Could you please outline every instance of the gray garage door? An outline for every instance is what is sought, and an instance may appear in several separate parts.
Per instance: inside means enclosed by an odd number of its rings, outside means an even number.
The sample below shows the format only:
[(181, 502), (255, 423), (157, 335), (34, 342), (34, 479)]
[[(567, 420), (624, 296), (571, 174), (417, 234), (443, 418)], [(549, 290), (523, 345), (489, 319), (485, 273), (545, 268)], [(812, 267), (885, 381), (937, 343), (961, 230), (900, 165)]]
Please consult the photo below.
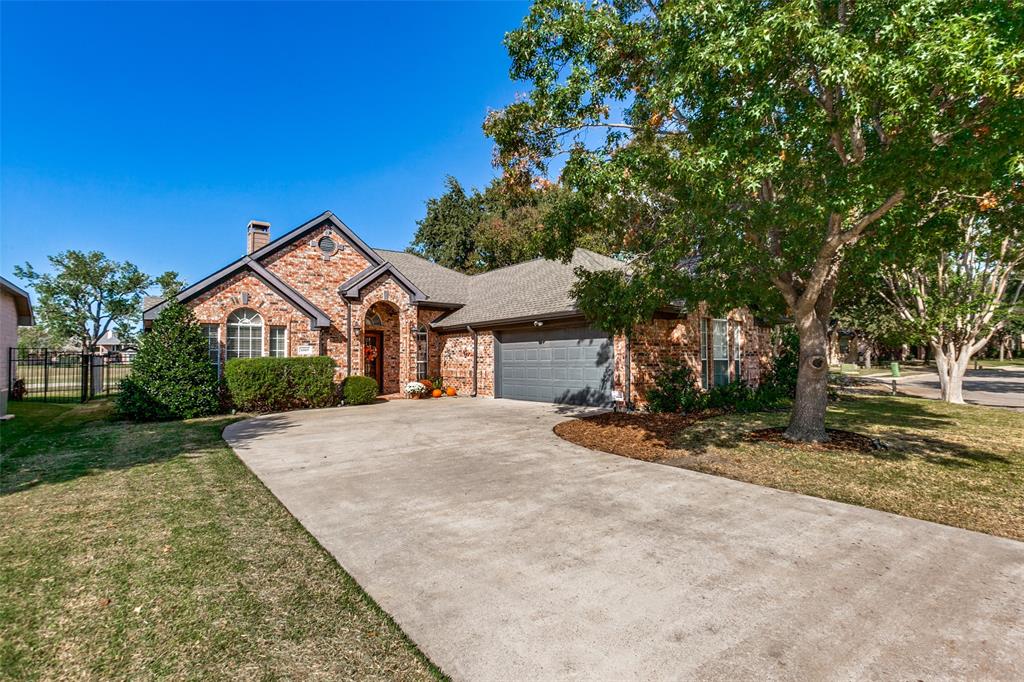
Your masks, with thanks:
[(535, 328), (531, 330), (500, 332), (496, 340), (496, 396), (514, 399), (585, 405), (606, 405), (611, 403), (614, 362), (612, 340), (604, 333), (594, 329), (577, 327), (556, 329)]

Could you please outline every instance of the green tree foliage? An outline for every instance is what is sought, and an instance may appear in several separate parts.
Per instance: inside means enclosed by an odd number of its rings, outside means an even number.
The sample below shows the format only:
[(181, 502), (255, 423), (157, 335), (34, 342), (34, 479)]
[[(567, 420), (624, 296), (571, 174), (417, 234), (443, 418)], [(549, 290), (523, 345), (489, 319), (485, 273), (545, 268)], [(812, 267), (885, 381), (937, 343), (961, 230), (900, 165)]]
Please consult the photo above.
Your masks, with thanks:
[(180, 278), (179, 273), (175, 271), (167, 271), (152, 279), (152, 284), (158, 287), (162, 298), (167, 299), (176, 294), (186, 287), (186, 282)]
[[(573, 191), (548, 231), (564, 258), (585, 233), (613, 234), (631, 259), (631, 275), (581, 274), (579, 305), (610, 327), (621, 327), (661, 303), (679, 298), (706, 299), (719, 308), (739, 304), (791, 314), (801, 339), (800, 381), (787, 435), (795, 440), (823, 440), (827, 389), (826, 333), (845, 260), (852, 251), (876, 252), (877, 234), (900, 229), (926, 229), (919, 220), (948, 189), (966, 193), (1021, 169), (1024, 105), (1022, 4), (936, 0), (706, 2), (702, 0), (579, 2), (568, 0), (537, 0), (522, 27), (506, 36), (514, 78), (530, 84), (526, 96), (489, 116), (484, 129), (497, 141), (497, 160), (509, 180), (526, 184), (548, 173), (551, 160), (566, 158), (560, 182)], [(610, 311), (617, 301), (626, 312)]]
[(138, 352), (132, 364), (131, 376), (122, 381), (121, 392), (115, 401), (119, 416), (136, 421), (151, 421), (198, 417), (216, 413), (220, 407), (219, 384), (216, 370), (209, 358), (206, 336), (188, 308), (173, 301), (167, 304), (154, 322), (150, 331), (142, 335)]
[(1020, 281), (1024, 270), (1024, 213), (1015, 192), (1008, 192), (1001, 202), (993, 193), (956, 202), (930, 220), (936, 226), (925, 235), (912, 234), (897, 242), (901, 247), (881, 269), (879, 294), (910, 335), (925, 340), (931, 347), (938, 371), (942, 398), (948, 402), (963, 403), (962, 382), (971, 358), (985, 347), (996, 334), (1019, 319), (1024, 311), (1024, 284)]
[(20, 326), (18, 329), (18, 349), (42, 348), (44, 347), (56, 350), (63, 348), (69, 339), (56, 337), (42, 324), (37, 324), (32, 326)]
[(15, 274), (31, 284), (37, 295), (36, 308), (41, 324), (56, 339), (74, 339), (85, 348), (90, 348), (110, 329), (115, 329), (120, 336), (129, 337), (139, 318), (142, 298), (152, 280), (132, 263), (112, 261), (100, 252), (71, 250), (49, 257), (52, 273), (38, 273), (30, 263), (15, 267)]
[[(447, 191), (440, 197), (428, 200), (426, 216), (419, 223), (410, 250), (443, 266), (469, 274), (492, 270), (546, 255), (544, 234), (547, 218), (555, 213), (555, 207), (568, 199), (565, 189), (549, 183), (520, 187), (496, 179), (482, 192), (474, 189), (468, 195), (456, 178), (449, 176), (446, 181)], [(595, 234), (582, 236), (579, 245), (605, 254), (612, 253), (608, 241)]]
[(411, 251), (450, 269), (469, 273), (477, 271), (474, 234), (477, 225), (483, 216), (483, 206), (479, 194), (475, 191), (468, 195), (458, 181), (449, 175), (444, 182), (448, 190), (438, 198), (432, 198), (427, 201), (426, 214), (423, 220), (418, 221), (418, 228), (410, 247)]

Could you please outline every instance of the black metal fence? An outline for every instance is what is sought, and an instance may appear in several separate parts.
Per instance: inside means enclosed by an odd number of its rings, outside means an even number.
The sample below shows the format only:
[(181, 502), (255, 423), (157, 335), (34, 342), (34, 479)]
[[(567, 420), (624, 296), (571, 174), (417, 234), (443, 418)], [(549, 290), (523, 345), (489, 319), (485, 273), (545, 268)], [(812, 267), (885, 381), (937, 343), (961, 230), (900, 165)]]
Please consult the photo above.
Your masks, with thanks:
[(93, 398), (108, 396), (118, 392), (121, 380), (129, 375), (131, 368), (131, 355), (123, 353), (100, 354), (42, 348), (10, 348), (8, 357), (9, 369), (8, 396), (10, 400), (24, 400), (48, 402), (85, 402)]

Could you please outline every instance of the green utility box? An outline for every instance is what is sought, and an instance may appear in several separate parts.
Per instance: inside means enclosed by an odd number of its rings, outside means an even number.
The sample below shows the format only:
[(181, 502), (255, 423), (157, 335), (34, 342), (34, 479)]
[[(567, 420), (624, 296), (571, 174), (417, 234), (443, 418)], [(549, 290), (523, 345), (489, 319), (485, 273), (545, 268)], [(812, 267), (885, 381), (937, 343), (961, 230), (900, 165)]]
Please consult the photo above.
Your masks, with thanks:
[(896, 378), (900, 377), (900, 368), (898, 362), (893, 362), (889, 364), (892, 376)]

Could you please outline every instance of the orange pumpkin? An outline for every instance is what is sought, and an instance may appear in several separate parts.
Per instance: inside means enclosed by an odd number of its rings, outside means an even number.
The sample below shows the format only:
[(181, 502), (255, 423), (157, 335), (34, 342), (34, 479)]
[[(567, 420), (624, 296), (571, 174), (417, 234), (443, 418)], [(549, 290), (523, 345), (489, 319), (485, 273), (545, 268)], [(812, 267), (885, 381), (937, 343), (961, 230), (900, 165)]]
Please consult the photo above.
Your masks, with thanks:
[(434, 389), (432, 392), (432, 396), (435, 398), (440, 398), (443, 394), (443, 392), (439, 389)]
[(455, 396), (457, 393), (455, 388), (450, 386), (449, 385), (446, 390), (448, 396)]

